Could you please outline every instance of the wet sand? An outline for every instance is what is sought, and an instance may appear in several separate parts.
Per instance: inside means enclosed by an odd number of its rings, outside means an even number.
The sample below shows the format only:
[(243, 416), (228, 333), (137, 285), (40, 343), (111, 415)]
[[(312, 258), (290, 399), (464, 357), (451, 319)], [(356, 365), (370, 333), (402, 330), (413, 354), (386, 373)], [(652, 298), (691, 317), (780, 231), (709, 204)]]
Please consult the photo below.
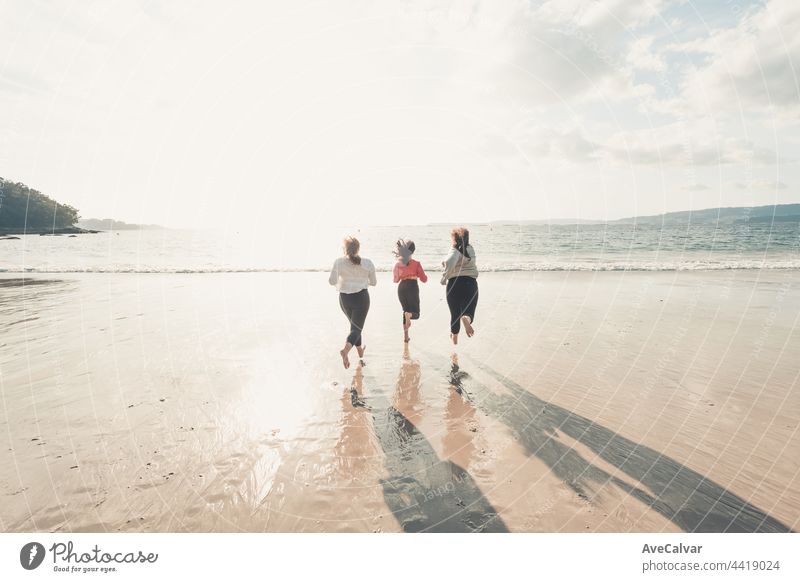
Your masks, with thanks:
[(726, 272), (482, 273), (475, 337), (451, 348), (442, 287), (433, 279), (422, 287), (422, 319), (411, 328), (411, 344), (404, 346), (396, 290), (384, 272), (374, 290), (366, 331), (366, 365), (343, 370), (338, 353), (348, 328), (324, 273), (39, 275), (23, 280), (6, 273), (0, 280), (0, 389), (0, 530), (5, 531), (367, 531), (543, 532), (582, 531), (789, 531), (800, 527), (800, 271), (732, 271)]

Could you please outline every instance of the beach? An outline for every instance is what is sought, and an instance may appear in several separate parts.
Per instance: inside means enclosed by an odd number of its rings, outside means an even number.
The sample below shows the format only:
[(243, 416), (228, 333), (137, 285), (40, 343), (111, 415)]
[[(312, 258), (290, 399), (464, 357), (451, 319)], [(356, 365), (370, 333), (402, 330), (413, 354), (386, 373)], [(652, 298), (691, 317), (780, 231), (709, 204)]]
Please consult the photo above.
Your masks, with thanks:
[(410, 344), (403, 344), (400, 309), (389, 273), (380, 272), (365, 330), (366, 363), (344, 370), (338, 354), (348, 327), (325, 273), (4, 273), (0, 275), (2, 342), (0, 349), (0, 527), (1, 531), (294, 532), (393, 532), (406, 531), (575, 532), (790, 531), (800, 525), (800, 333), (800, 270), (747, 270), (627, 272), (482, 272), (475, 337), (449, 344), (447, 306), (436, 273), (422, 289), (422, 317), (412, 325)]

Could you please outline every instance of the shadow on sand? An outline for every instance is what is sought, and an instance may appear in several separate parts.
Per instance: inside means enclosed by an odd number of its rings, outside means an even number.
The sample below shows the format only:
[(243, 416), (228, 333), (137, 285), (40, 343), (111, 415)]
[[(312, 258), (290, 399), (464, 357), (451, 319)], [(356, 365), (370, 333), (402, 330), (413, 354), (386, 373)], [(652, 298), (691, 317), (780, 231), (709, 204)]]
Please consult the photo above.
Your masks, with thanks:
[[(419, 401), (419, 390), (421, 374), (419, 361), (410, 358), (406, 345), (392, 403), (381, 402), (378, 396), (369, 399), (371, 406), (364, 407), (371, 412), (376, 437), (384, 453), (384, 464), (389, 476), (381, 481), (385, 501), (405, 532), (508, 532), (506, 527), (496, 510), (484, 496), (472, 477), (461, 466), (439, 457), (430, 443), (415, 425), (421, 416)], [(361, 371), (357, 370), (350, 398), (355, 406), (364, 406), (361, 396)]]
[[(653, 449), (630, 440), (586, 418), (536, 397), (523, 387), (482, 364), (474, 363), (475, 367), (495, 380), (507, 390), (508, 394), (498, 394), (460, 370), (458, 389), (471, 391), (479, 409), (507, 425), (513, 434), (529, 454), (540, 459), (581, 498), (590, 501), (591, 484), (612, 483), (688, 532), (791, 532), (791, 528), (711, 480)], [(606, 462), (620, 470), (642, 487), (630, 485), (589, 462), (573, 449), (558, 440), (557, 430), (586, 446)]]

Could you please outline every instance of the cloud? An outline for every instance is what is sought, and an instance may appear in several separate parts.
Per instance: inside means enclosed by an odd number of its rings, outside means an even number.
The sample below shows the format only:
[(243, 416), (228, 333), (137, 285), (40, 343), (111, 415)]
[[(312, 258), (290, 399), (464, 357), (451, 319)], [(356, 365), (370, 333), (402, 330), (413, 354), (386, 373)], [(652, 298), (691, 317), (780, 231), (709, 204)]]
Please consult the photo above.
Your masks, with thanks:
[(676, 113), (719, 111), (765, 113), (773, 108), (782, 113), (797, 113), (800, 109), (800, 34), (800, 4), (795, 0), (771, 0), (761, 7), (746, 14), (736, 26), (715, 30), (700, 39), (671, 46), (669, 52), (703, 58), (703, 62), (686, 73), (680, 84), (680, 95), (669, 104)]
[(745, 190), (749, 191), (756, 190), (784, 190), (788, 189), (788, 185), (784, 182), (773, 180), (755, 180), (747, 183), (737, 181), (729, 183), (729, 186), (738, 190)]
[(42, 93), (46, 91), (50, 88), (50, 83), (38, 76), (23, 70), (6, 67), (0, 70), (0, 92), (4, 92), (12, 94), (19, 94), (28, 95), (36, 93)]
[[(486, 152), (513, 157), (519, 156), (527, 162), (540, 158), (557, 159), (572, 163), (583, 163), (601, 160), (627, 165), (674, 167), (696, 167), (730, 165), (766, 166), (778, 163), (779, 157), (774, 151), (756, 146), (752, 141), (721, 136), (709, 138), (713, 134), (703, 124), (689, 127), (681, 123), (672, 123), (644, 130), (628, 130), (618, 131), (605, 139), (591, 139), (586, 136), (586, 128), (575, 126), (551, 126), (529, 123), (501, 139), (497, 136), (484, 138), (480, 147)], [(701, 184), (688, 189), (702, 190), (707, 188)]]
[[(77, 11), (41, 2), (1, 4), (0, 20), (19, 23), (20, 34), (0, 36), (0, 103), (9, 114), (0, 117), (0, 153), (7, 173), (49, 192), (62, 192), (85, 212), (135, 221), (168, 223), (179, 208), (212, 208), (217, 191), (235, 192), (239, 200), (261, 200), (266, 189), (327, 204), (327, 188), (306, 189), (305, 180), (330, 170), (331, 182), (349, 183), (362, 172), (372, 175), (406, 157), (458, 182), (474, 171), (476, 152), (498, 171), (487, 179), (486, 192), (510, 176), (521, 192), (541, 191), (572, 201), (577, 181), (585, 192), (608, 180), (606, 197), (582, 197), (585, 212), (603, 214), (607, 204), (636, 208), (650, 195), (657, 201), (665, 181), (680, 195), (669, 202), (679, 211), (684, 199), (716, 196), (720, 189), (707, 170), (687, 178), (687, 167), (742, 166), (739, 173), (726, 168), (725, 178), (778, 177), (793, 184), (799, 167), (781, 164), (800, 155), (800, 142), (791, 123), (767, 127), (773, 109), (791, 112), (797, 99), (795, 77), (799, 9), (785, 0), (756, 5), (738, 18), (712, 19), (719, 9), (646, 0), (454, 0), (431, 3), (426, 0), (355, 1), (346, 5), (261, 3), (245, 10), (193, 3), (102, 3)], [(351, 167), (328, 168), (335, 153), (361, 147), (370, 152)], [(776, 198), (774, 189), (792, 193), (782, 182), (755, 186), (751, 198)], [(430, 213), (448, 207), (432, 193)], [(156, 191), (169, 184), (170, 204)], [(768, 172), (749, 171), (757, 166), (772, 166)], [(378, 193), (375, 204), (392, 198)], [(538, 159), (546, 163), (528, 172)]]
[(476, 86), (485, 86), (502, 92), (503, 97), (531, 106), (639, 96), (649, 88), (635, 86), (626, 57), (629, 32), (654, 17), (661, 2), (632, 2), (627, 0), (599, 3), (593, 0), (550, 1), (535, 5), (517, 0), (454, 0), (448, 3), (438, 3), (433, 9), (428, 2), (409, 2), (402, 10), (413, 38), (463, 52), (460, 66), (453, 70), (453, 77)]
[(627, 62), (633, 70), (658, 72), (659, 73), (664, 72), (667, 67), (663, 53), (656, 51), (652, 46), (655, 39), (652, 35), (636, 39), (630, 43), (626, 57)]
[[(609, 140), (605, 148), (617, 162), (645, 165), (672, 166), (714, 166), (732, 164), (768, 165), (777, 163), (778, 157), (775, 152), (766, 148), (758, 147), (750, 141), (738, 138), (722, 138), (716, 141), (706, 140), (698, 140), (692, 136), (682, 138), (680, 134), (673, 136), (664, 136), (648, 139), (647, 132), (620, 132)], [(653, 134), (664, 134), (663, 128), (658, 128)]]
[(596, 160), (601, 148), (598, 144), (586, 138), (580, 129), (575, 128), (562, 130), (553, 128), (539, 128), (534, 130), (525, 132), (515, 138), (514, 141), (519, 148), (526, 156), (555, 158), (570, 162), (582, 163)]
[(658, 16), (661, 9), (667, 3), (663, 0), (645, 0), (641, 1), (623, 0), (607, 0), (603, 2), (592, 0), (547, 0), (536, 11), (537, 18), (560, 23), (570, 22), (601, 41), (613, 40), (618, 42), (627, 33), (642, 26)]
[(761, 189), (772, 190), (783, 190), (788, 189), (788, 185), (784, 182), (773, 180), (761, 180), (753, 182), (753, 187)]
[(701, 183), (692, 183), (694, 184), (685, 185), (682, 189), (689, 191), (705, 191), (710, 190), (709, 186)]

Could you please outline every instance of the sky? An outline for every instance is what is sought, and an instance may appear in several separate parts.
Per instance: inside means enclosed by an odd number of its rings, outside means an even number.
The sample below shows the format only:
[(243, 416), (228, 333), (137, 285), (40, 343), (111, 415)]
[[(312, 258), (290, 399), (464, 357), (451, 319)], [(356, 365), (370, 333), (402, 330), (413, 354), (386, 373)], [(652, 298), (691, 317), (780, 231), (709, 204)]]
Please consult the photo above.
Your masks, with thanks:
[(572, 218), (609, 219), (690, 209), (800, 202), (800, 1), (557, 0), (534, 2), (504, 0), (223, 2), (81, 1), (0, 0), (0, 177), (20, 181), (80, 210), (81, 215), (179, 227), (310, 228), (323, 224), (412, 224)]

